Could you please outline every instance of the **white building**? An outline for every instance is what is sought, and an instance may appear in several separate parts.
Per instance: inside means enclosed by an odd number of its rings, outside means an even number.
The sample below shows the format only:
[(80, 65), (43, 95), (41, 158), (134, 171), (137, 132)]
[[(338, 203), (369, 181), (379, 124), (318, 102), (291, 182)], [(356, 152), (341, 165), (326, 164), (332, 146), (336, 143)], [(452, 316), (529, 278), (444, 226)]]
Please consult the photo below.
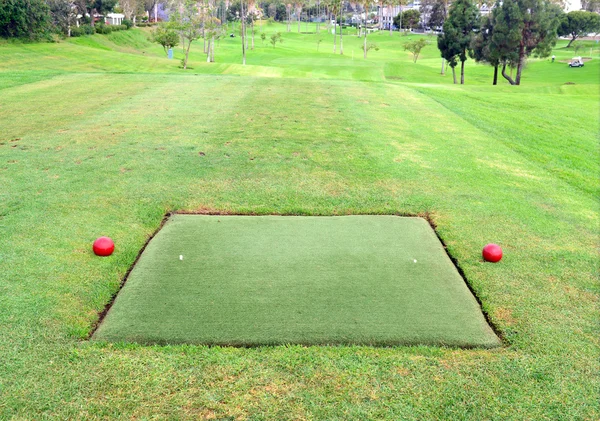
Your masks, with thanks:
[(121, 25), (123, 20), (126, 17), (122, 14), (116, 13), (108, 13), (104, 18), (105, 23), (109, 25)]
[(392, 6), (383, 6), (382, 9), (379, 5), (377, 15), (381, 20), (381, 27), (385, 29), (389, 29), (390, 25), (393, 25), (393, 21), (396, 16), (402, 11), (403, 12), (414, 9), (419, 10), (421, 5), (420, 0), (417, 0), (405, 6), (400, 6), (396, 5)]

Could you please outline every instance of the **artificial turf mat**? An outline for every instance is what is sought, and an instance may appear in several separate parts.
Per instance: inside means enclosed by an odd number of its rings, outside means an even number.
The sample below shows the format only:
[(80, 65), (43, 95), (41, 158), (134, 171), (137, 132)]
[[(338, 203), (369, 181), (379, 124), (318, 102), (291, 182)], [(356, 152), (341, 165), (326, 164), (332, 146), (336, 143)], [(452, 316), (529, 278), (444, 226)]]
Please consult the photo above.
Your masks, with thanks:
[(174, 215), (148, 244), (108, 313), (93, 336), (93, 340), (151, 343), (183, 343), (233, 345), (304, 344), (350, 344), (395, 345), (420, 344), (468, 347), (495, 347), (501, 343), (487, 323), (478, 304), (427, 222), (422, 218), (386, 216), (305, 217), (301, 216), (220, 216)]

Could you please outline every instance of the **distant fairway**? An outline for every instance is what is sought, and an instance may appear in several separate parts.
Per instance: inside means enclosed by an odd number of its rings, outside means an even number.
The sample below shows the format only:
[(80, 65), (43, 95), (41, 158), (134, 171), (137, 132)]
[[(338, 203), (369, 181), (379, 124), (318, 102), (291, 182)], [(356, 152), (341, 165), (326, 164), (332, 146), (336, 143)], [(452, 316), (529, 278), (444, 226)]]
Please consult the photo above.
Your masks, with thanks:
[(421, 344), (472, 347), (493, 347), (501, 344), (485, 321), (475, 300), (426, 221), (419, 218), (402, 218), (391, 216), (302, 217), (254, 217), (174, 215), (149, 244), (94, 338), (101, 340), (149, 343), (196, 343), (228, 345), (319, 344), (363, 344), (378, 345)]
[[(193, 45), (190, 72), (179, 69), (180, 47), (175, 60), (167, 61), (160, 46), (149, 43), (144, 29), (50, 43), (0, 43), (0, 419), (62, 419), (411, 420), (599, 420), (600, 361), (598, 261), (598, 209), (600, 161), (598, 155), (600, 58), (594, 41), (577, 55), (592, 56), (583, 69), (571, 69), (564, 63), (532, 59), (523, 72), (523, 86), (491, 85), (492, 68), (467, 61), (465, 86), (452, 85), (452, 74), (440, 75), (441, 60), (432, 39), (415, 65), (402, 45), (421, 35), (373, 34), (368, 39), (381, 47), (362, 60), (359, 37), (344, 34), (344, 55), (332, 55), (332, 35), (325, 34), (318, 53), (315, 35), (286, 33), (283, 25), (271, 25), (264, 32), (282, 31), (284, 42), (275, 48), (258, 41), (242, 67), (239, 38), (221, 39), (214, 64), (206, 64), (201, 42)], [(413, 215), (427, 213), (503, 341), (503, 347), (464, 349), (434, 345), (376, 347), (367, 345), (220, 347), (185, 343), (162, 345), (167, 336), (180, 339), (179, 326), (198, 333), (195, 323), (178, 318), (178, 324), (133, 325), (164, 335), (153, 345), (87, 340), (142, 248), (168, 211), (253, 215), (340, 216), (347, 215)], [(311, 323), (330, 330), (318, 342), (355, 335), (352, 340), (397, 340), (400, 315), (389, 311), (393, 298), (404, 299), (387, 281), (384, 295), (351, 279), (353, 288), (371, 300), (368, 307), (353, 307), (366, 329), (349, 332), (336, 313), (321, 312)], [(463, 289), (456, 306), (446, 299), (427, 309), (450, 311), (446, 342), (458, 344), (456, 318), (470, 307), (467, 329), (475, 335), (483, 316)], [(122, 309), (160, 317), (161, 300), (187, 299), (183, 284), (163, 296), (157, 283)], [(393, 261), (393, 272), (416, 267), (388, 257), (405, 256), (391, 248), (398, 236), (391, 228), (378, 230), (389, 250), (372, 257), (373, 262)], [(236, 333), (218, 322), (239, 313), (215, 306), (210, 311), (211, 335)], [(116, 240), (115, 254), (103, 259), (91, 253), (92, 241), (103, 234)], [(504, 260), (495, 264), (482, 262), (480, 249), (490, 241), (503, 246)], [(364, 253), (351, 260), (354, 243), (339, 239), (346, 267), (370, 262)], [(303, 298), (304, 309), (320, 303), (296, 292), (262, 296), (292, 306), (294, 295)], [(168, 265), (194, 264), (196, 257), (165, 242), (175, 256)], [(269, 237), (258, 232), (242, 237), (256, 240), (234, 256), (248, 264), (252, 246)], [(559, 61), (574, 56), (561, 40), (554, 51)], [(352, 296), (340, 286), (340, 302), (327, 291), (337, 310)], [(269, 320), (281, 342), (284, 319)], [(267, 338), (244, 317), (245, 331)], [(259, 297), (246, 287), (230, 297)], [(264, 327), (260, 306), (252, 306), (254, 317)], [(135, 291), (135, 272), (122, 292)], [(484, 325), (474, 342), (489, 339)], [(292, 275), (302, 281), (306, 266)], [(328, 245), (311, 241), (306, 250)], [(417, 323), (442, 315), (427, 313)], [(365, 237), (381, 248), (378, 238)], [(364, 266), (351, 273), (366, 274)]]

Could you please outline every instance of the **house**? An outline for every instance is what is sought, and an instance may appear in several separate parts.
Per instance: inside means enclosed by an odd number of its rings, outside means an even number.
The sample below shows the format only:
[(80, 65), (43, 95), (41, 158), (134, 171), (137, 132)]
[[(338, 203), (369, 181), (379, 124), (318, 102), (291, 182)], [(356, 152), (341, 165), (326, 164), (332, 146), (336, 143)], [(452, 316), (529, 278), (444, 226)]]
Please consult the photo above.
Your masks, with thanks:
[(118, 13), (108, 13), (104, 18), (104, 22), (109, 25), (121, 25), (123, 20), (126, 17), (122, 14)]

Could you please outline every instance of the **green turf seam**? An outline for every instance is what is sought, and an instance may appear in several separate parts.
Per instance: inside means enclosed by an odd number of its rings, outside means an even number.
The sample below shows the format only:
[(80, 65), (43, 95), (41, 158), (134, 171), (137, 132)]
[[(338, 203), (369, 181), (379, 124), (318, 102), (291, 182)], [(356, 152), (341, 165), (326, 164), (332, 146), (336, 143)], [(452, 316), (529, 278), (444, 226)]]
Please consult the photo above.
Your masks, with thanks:
[[(118, 288), (112, 295), (105, 307), (98, 314), (98, 318), (92, 326), (86, 339), (90, 341), (110, 310), (129, 277), (148, 245), (161, 230), (171, 217), (175, 215), (197, 215), (250, 216), (379, 216), (418, 217), (426, 220), (440, 242), (446, 254), (454, 266), (477, 303), (480, 310), (484, 317), (485, 321), (499, 339), (502, 347), (507, 345), (503, 333), (490, 318), (488, 313), (484, 309), (481, 301), (476, 292), (468, 281), (466, 276), (457, 259), (452, 256), (448, 250), (447, 245), (437, 231), (437, 226), (432, 212), (428, 211), (420, 213), (404, 213), (400, 212), (390, 213), (303, 213), (239, 212), (202, 207), (196, 210), (180, 210), (167, 212), (163, 217), (159, 225), (147, 239), (121, 281)], [(253, 348), (276, 345), (252, 344), (242, 343), (238, 344), (229, 343), (225, 346), (236, 347)], [(478, 346), (439, 346), (446, 348), (468, 349), (481, 348)], [(370, 344), (374, 347), (390, 347), (389, 343), (382, 342)], [(294, 343), (294, 345), (307, 346), (314, 346), (314, 343)], [(339, 343), (326, 346), (344, 346)], [(205, 346), (224, 346), (217, 344), (209, 345)], [(161, 345), (159, 341), (155, 344)]]

